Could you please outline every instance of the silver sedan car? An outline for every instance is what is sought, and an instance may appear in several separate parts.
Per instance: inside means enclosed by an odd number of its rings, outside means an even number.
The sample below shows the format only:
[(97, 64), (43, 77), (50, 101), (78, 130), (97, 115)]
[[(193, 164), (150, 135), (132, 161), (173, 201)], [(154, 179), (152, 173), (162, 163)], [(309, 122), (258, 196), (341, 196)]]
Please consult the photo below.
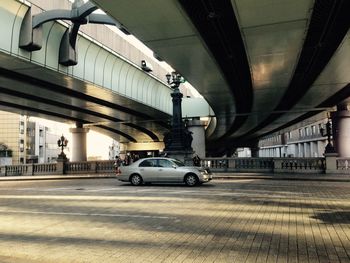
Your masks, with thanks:
[(126, 182), (130, 182), (131, 184), (136, 186), (145, 183), (184, 183), (189, 186), (193, 186), (204, 183), (208, 182), (212, 179), (212, 175), (209, 170), (199, 167), (189, 166), (185, 166), (185, 164), (178, 160), (170, 158), (158, 157), (152, 157), (150, 158), (141, 159), (135, 162), (128, 166), (124, 166), (120, 167), (121, 173), (117, 175), (118, 180)]

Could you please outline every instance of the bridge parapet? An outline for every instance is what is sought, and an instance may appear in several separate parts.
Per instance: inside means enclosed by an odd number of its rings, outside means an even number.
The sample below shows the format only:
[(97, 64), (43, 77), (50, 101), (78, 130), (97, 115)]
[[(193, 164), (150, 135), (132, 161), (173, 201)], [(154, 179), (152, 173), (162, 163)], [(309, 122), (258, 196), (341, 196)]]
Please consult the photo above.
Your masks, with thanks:
[(214, 172), (245, 172), (268, 173), (325, 173), (326, 167), (326, 158), (205, 158), (200, 161), (202, 166), (208, 167)]
[[(333, 173), (340, 174), (350, 174), (350, 158), (336, 158), (336, 169), (327, 169), (326, 164), (326, 158), (203, 158), (200, 165), (204, 167), (209, 167), (212, 172), (217, 173), (223, 172), (242, 173), (246, 172), (261, 173), (284, 173), (313, 174)], [(103, 160), (101, 161), (73, 162), (59, 163), (32, 164), (18, 165), (12, 165), (0, 166), (0, 176), (33, 176), (37, 175), (82, 174), (111, 174), (115, 173), (114, 160)], [(187, 158), (186, 163), (192, 165), (192, 160)], [(59, 166), (63, 163), (62, 170)]]
[(350, 171), (350, 158), (338, 158), (336, 161), (337, 166), (337, 170), (343, 170)]

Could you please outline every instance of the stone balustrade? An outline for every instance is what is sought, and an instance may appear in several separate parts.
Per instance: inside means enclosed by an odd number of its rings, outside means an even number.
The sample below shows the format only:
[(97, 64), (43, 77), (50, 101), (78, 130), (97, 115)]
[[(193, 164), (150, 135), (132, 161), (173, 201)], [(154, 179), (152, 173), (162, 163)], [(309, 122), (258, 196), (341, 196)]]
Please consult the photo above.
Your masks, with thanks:
[(33, 169), (32, 168), (33, 173), (32, 173), (33, 175), (52, 174), (57, 174), (57, 164), (55, 163), (46, 163), (42, 164), (34, 164), (32, 165)]
[[(201, 166), (210, 168), (212, 172), (237, 172), (272, 173), (303, 173), (307, 174), (312, 173), (339, 173), (350, 174), (350, 158), (338, 158), (333, 156), (325, 158), (203, 158), (201, 161)], [(37, 164), (13, 165), (0, 166), (0, 176), (25, 176), (65, 174), (100, 174), (102, 173), (111, 174), (115, 173), (114, 160), (105, 160), (103, 161), (71, 162), (65, 162)], [(187, 165), (192, 163), (191, 159), (186, 160)]]
[(350, 171), (350, 158), (337, 158), (336, 162), (337, 170), (343, 170)]
[(325, 158), (206, 158), (201, 160), (202, 165), (210, 168), (214, 172), (243, 172), (278, 173), (324, 173), (326, 167)]
[(205, 167), (209, 167), (213, 172), (273, 172), (273, 158), (206, 158), (201, 160), (201, 165)]
[(108, 161), (101, 161), (79, 162), (65, 162), (67, 163), (60, 162), (54, 163), (32, 164), (14, 165), (10, 165), (0, 166), (0, 176), (23, 176), (44, 175), (67, 174), (76, 174), (99, 173), (114, 173), (114, 161), (106, 160)]
[(301, 173), (324, 173), (326, 168), (326, 162), (325, 158), (275, 158), (274, 161), (274, 172)]

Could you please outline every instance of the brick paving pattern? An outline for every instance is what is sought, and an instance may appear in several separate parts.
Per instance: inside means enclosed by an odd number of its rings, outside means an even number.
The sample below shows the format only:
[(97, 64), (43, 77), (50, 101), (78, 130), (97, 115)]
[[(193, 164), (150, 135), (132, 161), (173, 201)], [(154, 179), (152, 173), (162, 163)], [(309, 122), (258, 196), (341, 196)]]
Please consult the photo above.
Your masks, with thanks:
[(216, 180), (203, 186), (192, 188), (183, 186), (155, 185), (136, 187), (111, 179), (28, 181), (0, 182), (0, 262), (181, 262), (289, 262), (350, 262), (350, 182), (339, 182), (272, 180), (249, 179), (245, 180)]

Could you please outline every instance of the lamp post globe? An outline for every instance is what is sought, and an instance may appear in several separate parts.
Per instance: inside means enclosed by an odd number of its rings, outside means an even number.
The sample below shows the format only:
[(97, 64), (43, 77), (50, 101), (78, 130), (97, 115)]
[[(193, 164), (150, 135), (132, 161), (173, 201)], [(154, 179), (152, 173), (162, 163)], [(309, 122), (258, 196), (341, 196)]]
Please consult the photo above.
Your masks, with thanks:
[(68, 143), (68, 140), (62, 135), (57, 142), (58, 146), (59, 147), (61, 148), (61, 152), (58, 156), (58, 159), (61, 160), (66, 160), (67, 158), (65, 153), (64, 152), (64, 148), (67, 147)]

